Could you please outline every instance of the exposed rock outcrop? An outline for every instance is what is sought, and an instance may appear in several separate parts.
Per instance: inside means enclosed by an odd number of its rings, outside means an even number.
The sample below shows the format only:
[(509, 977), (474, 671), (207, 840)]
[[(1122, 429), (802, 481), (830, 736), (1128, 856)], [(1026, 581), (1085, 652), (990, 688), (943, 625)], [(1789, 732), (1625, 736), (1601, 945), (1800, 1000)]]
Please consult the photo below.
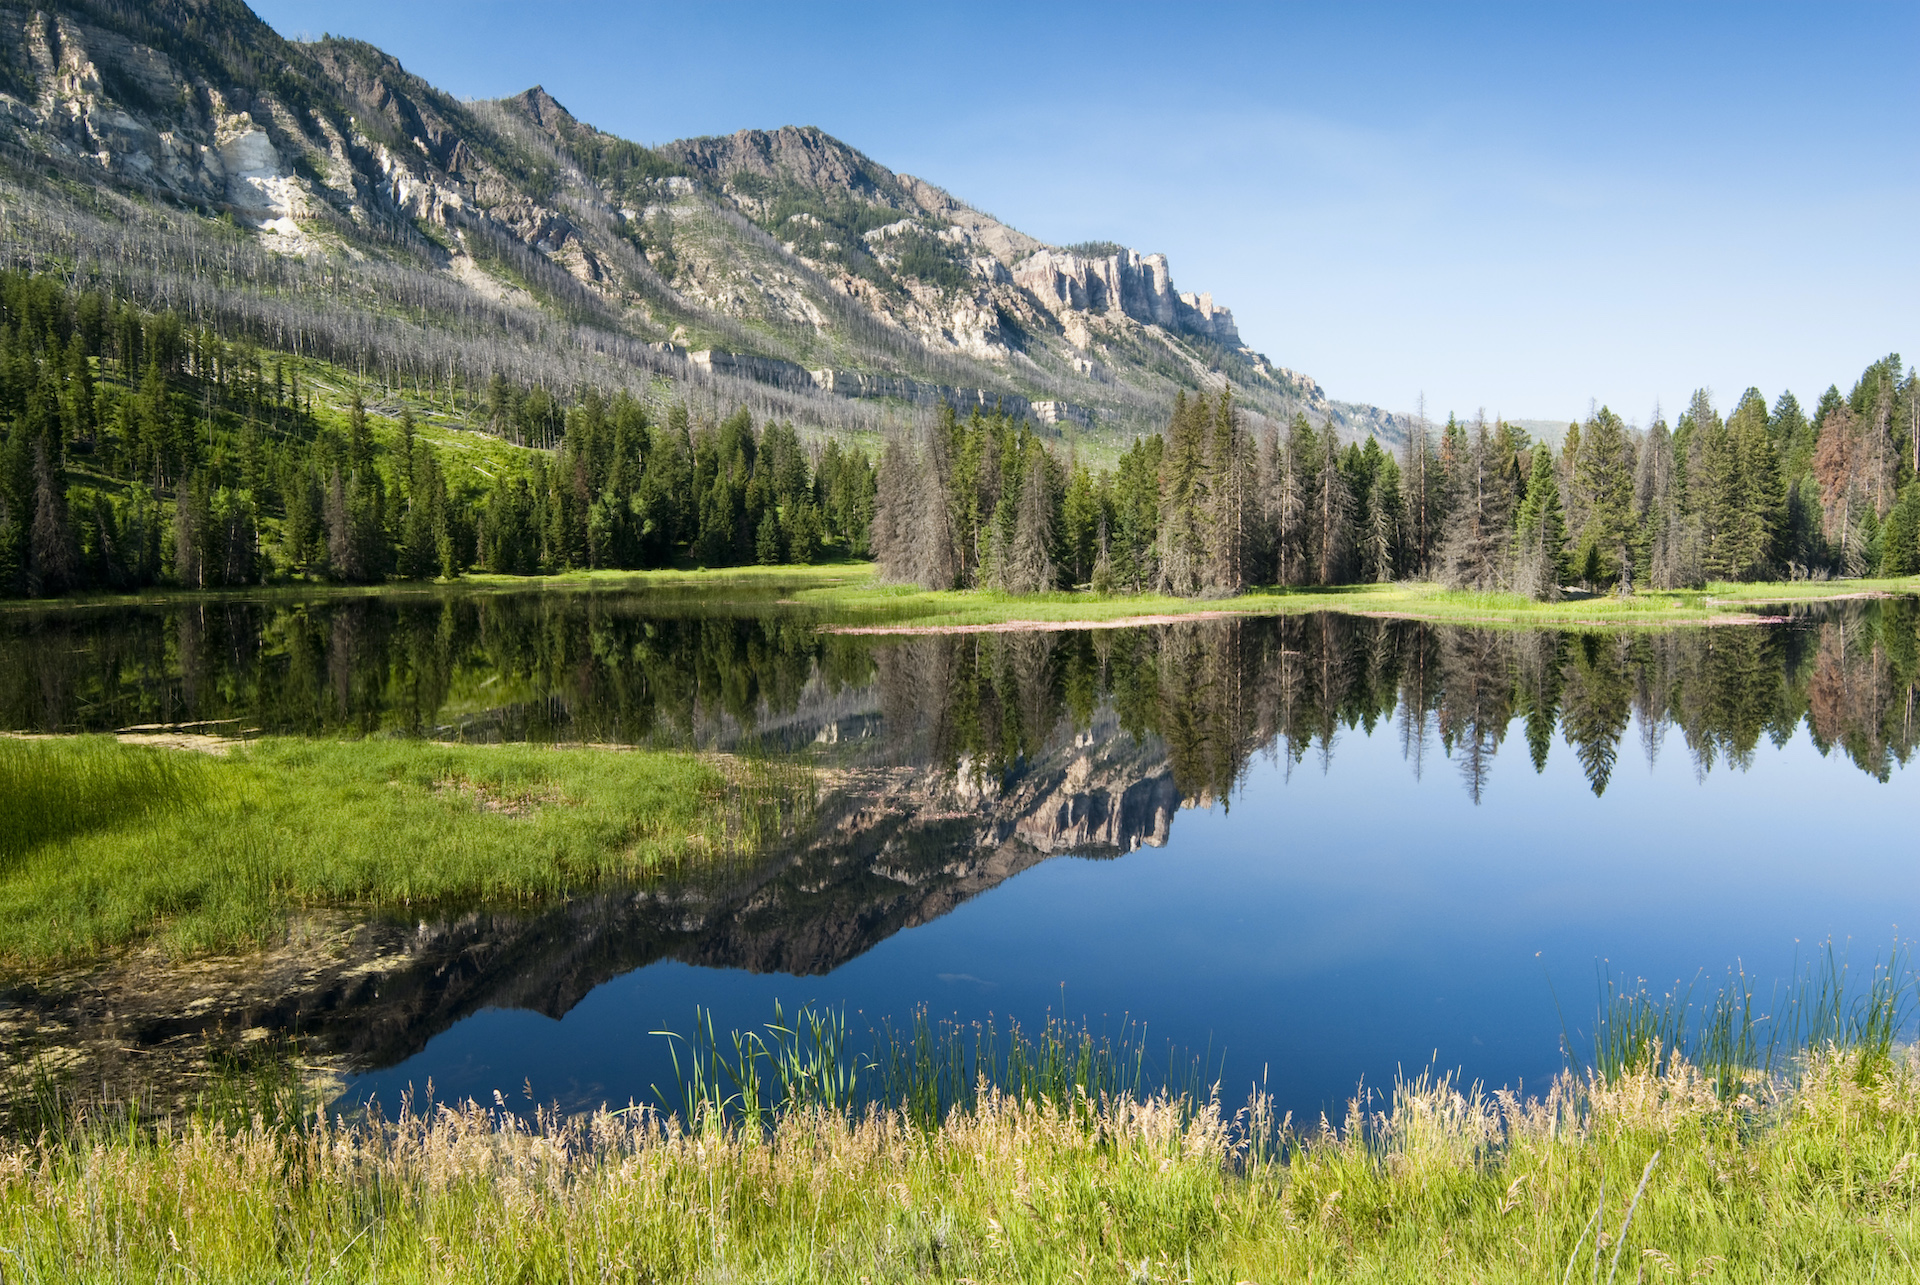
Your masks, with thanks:
[(1099, 258), (1087, 258), (1070, 252), (1043, 248), (1013, 267), (1013, 281), (1028, 290), (1051, 311), (1102, 312), (1173, 330), (1202, 335), (1229, 348), (1240, 348), (1241, 341), (1230, 311), (1216, 306), (1210, 293), (1195, 294), (1175, 292), (1166, 256), (1159, 254), (1142, 255), (1130, 249)]

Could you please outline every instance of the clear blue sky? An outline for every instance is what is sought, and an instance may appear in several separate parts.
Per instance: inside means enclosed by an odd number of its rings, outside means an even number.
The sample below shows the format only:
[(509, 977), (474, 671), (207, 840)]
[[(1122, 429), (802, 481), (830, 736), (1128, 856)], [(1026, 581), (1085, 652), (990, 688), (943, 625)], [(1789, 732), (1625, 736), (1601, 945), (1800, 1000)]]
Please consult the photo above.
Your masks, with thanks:
[(1179, 288), (1214, 292), (1255, 348), (1320, 380), (1333, 396), (1407, 409), (1423, 391), (1430, 411), (1567, 419), (1598, 400), (1641, 422), (1658, 398), (1670, 416), (1697, 385), (1711, 386), (1724, 408), (1749, 384), (1810, 399), (1890, 350), (1920, 359), (1920, 166), (1920, 4), (1433, 5), (733, 4), (498, 3), (487, 0), (260, 0), (257, 11), (285, 35), (335, 33), (370, 40), (449, 93), (498, 96), (541, 83), (581, 119), (644, 143), (789, 123), (818, 125), (893, 169), (917, 174), (1045, 241), (1110, 239), (1169, 255)]

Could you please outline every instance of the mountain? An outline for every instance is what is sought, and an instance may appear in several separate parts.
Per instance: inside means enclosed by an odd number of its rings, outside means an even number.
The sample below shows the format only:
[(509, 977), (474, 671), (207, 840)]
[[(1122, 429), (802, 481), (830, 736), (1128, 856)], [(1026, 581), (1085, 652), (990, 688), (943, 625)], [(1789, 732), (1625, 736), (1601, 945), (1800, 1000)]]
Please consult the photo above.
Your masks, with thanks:
[(1176, 392), (1231, 384), (1248, 412), (1279, 420), (1302, 410), (1348, 434), (1399, 438), (1399, 422), (1377, 408), (1330, 400), (1314, 381), (1253, 351), (1211, 293), (1179, 290), (1166, 257), (1105, 242), (1053, 247), (1006, 225), (923, 179), (894, 172), (817, 129), (792, 127), (643, 146), (586, 125), (539, 87), (500, 101), (458, 102), (361, 41), (287, 42), (236, 0), (67, 0), (42, 7), (0, 6), (0, 252), (23, 265), (65, 264), (144, 302), (395, 381), (482, 383), (494, 375), (563, 390), (588, 382), (643, 390), (664, 375), (680, 394), (717, 406), (737, 401), (814, 426), (871, 430), (940, 404), (996, 406), (1115, 439), (1160, 427)]

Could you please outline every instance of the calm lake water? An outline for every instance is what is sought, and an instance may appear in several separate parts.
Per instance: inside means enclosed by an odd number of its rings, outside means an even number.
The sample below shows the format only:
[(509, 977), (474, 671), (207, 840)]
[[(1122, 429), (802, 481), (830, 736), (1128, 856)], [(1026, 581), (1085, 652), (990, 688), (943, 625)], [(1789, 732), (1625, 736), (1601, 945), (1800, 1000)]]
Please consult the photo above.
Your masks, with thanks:
[(720, 1028), (754, 1026), (804, 1003), (844, 1008), (857, 1029), (927, 1013), (964, 1022), (1068, 1018), (1114, 1032), (1141, 1023), (1151, 1049), (1208, 1052), (1231, 1101), (1260, 1079), (1298, 1116), (1338, 1109), (1355, 1090), (1433, 1065), (1498, 1085), (1541, 1085), (1589, 1041), (1599, 972), (1665, 989), (1741, 966), (1767, 990), (1831, 937), (1863, 968), (1920, 921), (1914, 821), (1920, 612), (1910, 600), (1851, 604), (1765, 625), (1626, 634), (1444, 627), (1325, 614), (1122, 630), (900, 638), (836, 635), (815, 615), (743, 591), (729, 601), (607, 591), (263, 601), (0, 613), (0, 724), (25, 731), (206, 723), (215, 730), (687, 745), (799, 756), (835, 772), (814, 824), (750, 867), (672, 887), (614, 891), (533, 912), (416, 925), (417, 959), (368, 991), (283, 1015), (353, 1066), (349, 1102), (433, 1088), (439, 1098), (523, 1092), (572, 1107), (648, 1099), (673, 1076), (663, 1030), (689, 1031), (700, 1009)]

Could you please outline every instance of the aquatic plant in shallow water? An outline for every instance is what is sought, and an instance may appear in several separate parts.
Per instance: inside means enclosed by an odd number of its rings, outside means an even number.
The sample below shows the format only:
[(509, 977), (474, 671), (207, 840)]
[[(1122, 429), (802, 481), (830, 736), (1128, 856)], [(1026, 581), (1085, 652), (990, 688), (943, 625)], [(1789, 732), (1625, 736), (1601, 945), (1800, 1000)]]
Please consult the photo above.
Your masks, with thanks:
[(1603, 970), (1593, 1036), (1592, 1069), (1604, 1080), (1647, 1067), (1659, 1072), (1683, 1060), (1709, 1077), (1722, 1098), (1738, 1095), (1755, 1077), (1775, 1077), (1813, 1049), (1836, 1048), (1851, 1051), (1865, 1070), (1885, 1064), (1908, 1026), (1919, 981), (1912, 969), (1910, 947), (1897, 941), (1883, 962), (1878, 957), (1862, 979), (1836, 944), (1828, 939), (1804, 967), (1796, 966), (1763, 1007), (1756, 997), (1754, 980), (1739, 966), (1729, 971), (1724, 985), (1695, 1004), (1695, 985), (1653, 996), (1642, 983), (1628, 991)]
[(717, 1032), (710, 1011), (697, 1009), (690, 1033), (653, 1032), (669, 1041), (676, 1080), (672, 1087), (653, 1086), (663, 1105), (696, 1127), (775, 1127), (779, 1119), (796, 1111), (825, 1111), (853, 1117), (875, 1110), (896, 1112), (922, 1129), (938, 1129), (953, 1111), (972, 1112), (985, 1094), (1086, 1114), (1103, 1101), (1161, 1096), (1189, 1107), (1208, 1098), (1212, 1054), (1182, 1059), (1170, 1046), (1163, 1075), (1150, 1070), (1145, 1028), (1129, 1021), (1117, 1035), (1100, 1034), (1054, 1016), (1031, 1036), (1014, 1020), (965, 1023), (933, 1019), (922, 1006), (901, 1027), (888, 1019), (869, 1033), (870, 1049), (861, 1055), (844, 1011), (803, 1006), (789, 1018), (776, 1001), (773, 1020), (758, 1029)]

